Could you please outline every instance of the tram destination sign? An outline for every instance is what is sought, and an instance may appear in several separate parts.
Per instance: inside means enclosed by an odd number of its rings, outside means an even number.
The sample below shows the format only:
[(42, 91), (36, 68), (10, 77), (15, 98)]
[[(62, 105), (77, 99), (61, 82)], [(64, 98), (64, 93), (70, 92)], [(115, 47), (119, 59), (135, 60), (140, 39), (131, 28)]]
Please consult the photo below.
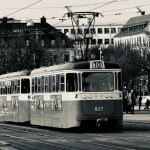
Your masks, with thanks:
[(90, 69), (104, 69), (105, 68), (104, 63), (104, 61), (98, 60), (94, 61), (91, 61), (90, 64)]

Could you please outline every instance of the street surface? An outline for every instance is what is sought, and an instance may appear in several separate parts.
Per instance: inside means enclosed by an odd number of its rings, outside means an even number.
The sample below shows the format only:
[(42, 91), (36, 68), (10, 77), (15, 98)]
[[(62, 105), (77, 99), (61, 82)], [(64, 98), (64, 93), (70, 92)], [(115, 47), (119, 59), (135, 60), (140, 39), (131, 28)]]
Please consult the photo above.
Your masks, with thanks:
[[(104, 149), (110, 150), (114, 150), (118, 149), (123, 150), (138, 150), (150, 149), (150, 110), (144, 110), (142, 107), (142, 110), (135, 110), (135, 114), (124, 114), (124, 127), (119, 129), (114, 129), (116, 128), (111, 129), (99, 130), (89, 130), (85, 131), (75, 130), (64, 130), (49, 128), (30, 126), (26, 126), (20, 125), (22, 126), (11, 124), (6, 124), (0, 123), (0, 150), (49, 150), (47, 149), (56, 150), (106, 150)], [(146, 119), (140, 117), (138, 116), (145, 116)], [(144, 119), (141, 122), (140, 119)], [(147, 120), (148, 118), (149, 116), (149, 120)]]

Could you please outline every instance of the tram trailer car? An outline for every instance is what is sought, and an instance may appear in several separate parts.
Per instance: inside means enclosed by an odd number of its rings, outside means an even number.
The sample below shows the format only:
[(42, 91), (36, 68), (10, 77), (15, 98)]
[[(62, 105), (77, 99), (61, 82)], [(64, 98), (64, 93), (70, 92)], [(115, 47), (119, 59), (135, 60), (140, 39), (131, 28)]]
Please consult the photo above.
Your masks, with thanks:
[(30, 75), (31, 81), (32, 97), (30, 105), (30, 123), (34, 125), (48, 126), (49, 127), (66, 128), (79, 127), (84, 124), (88, 125), (89, 124), (93, 123), (98, 126), (104, 123), (106, 123), (117, 126), (122, 126), (123, 124), (122, 96), (121, 81), (121, 71), (120, 67), (116, 64), (102, 61), (103, 60), (96, 60), (92, 61), (88, 61), (75, 63), (69, 63), (42, 68), (36, 69), (32, 71)]
[(29, 122), (30, 120), (30, 96), (31, 98), (30, 91), (30, 79), (29, 77), (30, 71), (26, 70), (25, 71), (15, 72), (1, 75), (0, 78), (0, 121), (5, 122), (15, 122), (20, 123)]

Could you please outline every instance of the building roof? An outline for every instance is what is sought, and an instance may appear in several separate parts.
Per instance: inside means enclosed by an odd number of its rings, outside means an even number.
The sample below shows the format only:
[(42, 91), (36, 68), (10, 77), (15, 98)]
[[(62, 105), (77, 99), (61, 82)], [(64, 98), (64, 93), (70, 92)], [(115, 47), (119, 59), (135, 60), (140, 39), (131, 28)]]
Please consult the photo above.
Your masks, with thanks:
[(8, 21), (7, 18), (0, 19), (3, 21), (0, 24), (0, 36), (4, 36), (4, 35), (6, 36), (12, 34), (20, 33), (25, 31), (26, 30), (35, 30), (35, 29), (39, 31), (52, 32), (56, 33), (60, 35), (60, 33), (63, 37), (62, 33), (57, 30), (57, 29), (46, 22), (46, 18), (44, 17), (42, 17), (41, 20), (42, 21), (38, 23), (34, 23), (33, 26), (27, 26), (27, 23), (17, 22), (9, 22), (10, 19), (8, 17)]
[(130, 25), (139, 23), (144, 22), (145, 22), (149, 21), (150, 23), (150, 14), (146, 15), (144, 15), (130, 18), (127, 22), (126, 25)]
[(148, 27), (150, 24), (150, 14), (146, 15), (144, 15), (136, 17), (130, 18), (127, 22), (122, 28), (120, 32), (116, 35), (115, 34), (114, 38), (119, 37), (121, 37), (135, 35), (144, 33), (147, 34), (148, 28)]

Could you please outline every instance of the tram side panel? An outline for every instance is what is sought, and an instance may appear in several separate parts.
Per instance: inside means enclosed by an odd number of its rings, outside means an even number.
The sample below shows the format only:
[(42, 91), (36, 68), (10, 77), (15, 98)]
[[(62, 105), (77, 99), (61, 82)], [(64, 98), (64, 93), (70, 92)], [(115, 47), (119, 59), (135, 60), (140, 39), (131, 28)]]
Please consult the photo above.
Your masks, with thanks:
[(4, 122), (5, 110), (6, 112), (7, 106), (7, 99), (6, 95), (4, 96), (5, 95), (2, 96), (1, 94), (0, 99), (0, 121), (3, 122)]
[(19, 77), (18, 79), (14, 79), (9, 83), (13, 84), (11, 86), (11, 88), (7, 94), (7, 107), (5, 111), (4, 121), (15, 122), (22, 122), (20, 123), (29, 122), (30, 120), (30, 104), (29, 106), (30, 100), (30, 90), (29, 79), (28, 77), (22, 78)]
[(44, 126), (44, 96), (40, 94), (38, 95), (34, 95), (33, 94), (32, 99), (30, 103), (30, 123), (34, 125), (39, 125)]
[(7, 106), (5, 110), (4, 121), (7, 121), (5, 122), (10, 121), (14, 121), (15, 109), (12, 108), (12, 106), (11, 95), (7, 95)]
[(34, 94), (33, 99), (31, 102), (31, 112), (30, 123), (34, 125), (38, 125), (50, 127), (66, 128), (67, 126), (67, 121), (66, 114), (67, 110), (66, 107), (67, 103), (62, 100), (62, 94), (48, 94), (47, 92), (47, 94), (36, 96)]
[[(46, 125), (50, 126), (49, 125), (52, 127), (65, 128), (67, 127), (66, 122), (67, 118), (66, 117), (67, 108), (66, 110), (66, 104), (63, 99), (63, 95), (62, 97), (63, 94), (55, 93), (57, 94), (54, 94), (50, 95), (50, 100), (49, 107), (50, 109), (45, 112), (45, 125), (48, 126)], [(48, 115), (49, 114), (51, 115)]]
[(18, 118), (18, 122), (23, 122), (21, 123), (30, 122), (30, 95), (26, 94), (28, 95), (25, 95), (21, 98), (20, 99), (18, 107), (18, 115), (19, 113)]
[(78, 100), (72, 100), (68, 101), (67, 99), (66, 103), (67, 105), (67, 109), (66, 111), (67, 115), (66, 119), (67, 117), (67, 128), (76, 127), (80, 127), (81, 123), (82, 113), (82, 101)]

